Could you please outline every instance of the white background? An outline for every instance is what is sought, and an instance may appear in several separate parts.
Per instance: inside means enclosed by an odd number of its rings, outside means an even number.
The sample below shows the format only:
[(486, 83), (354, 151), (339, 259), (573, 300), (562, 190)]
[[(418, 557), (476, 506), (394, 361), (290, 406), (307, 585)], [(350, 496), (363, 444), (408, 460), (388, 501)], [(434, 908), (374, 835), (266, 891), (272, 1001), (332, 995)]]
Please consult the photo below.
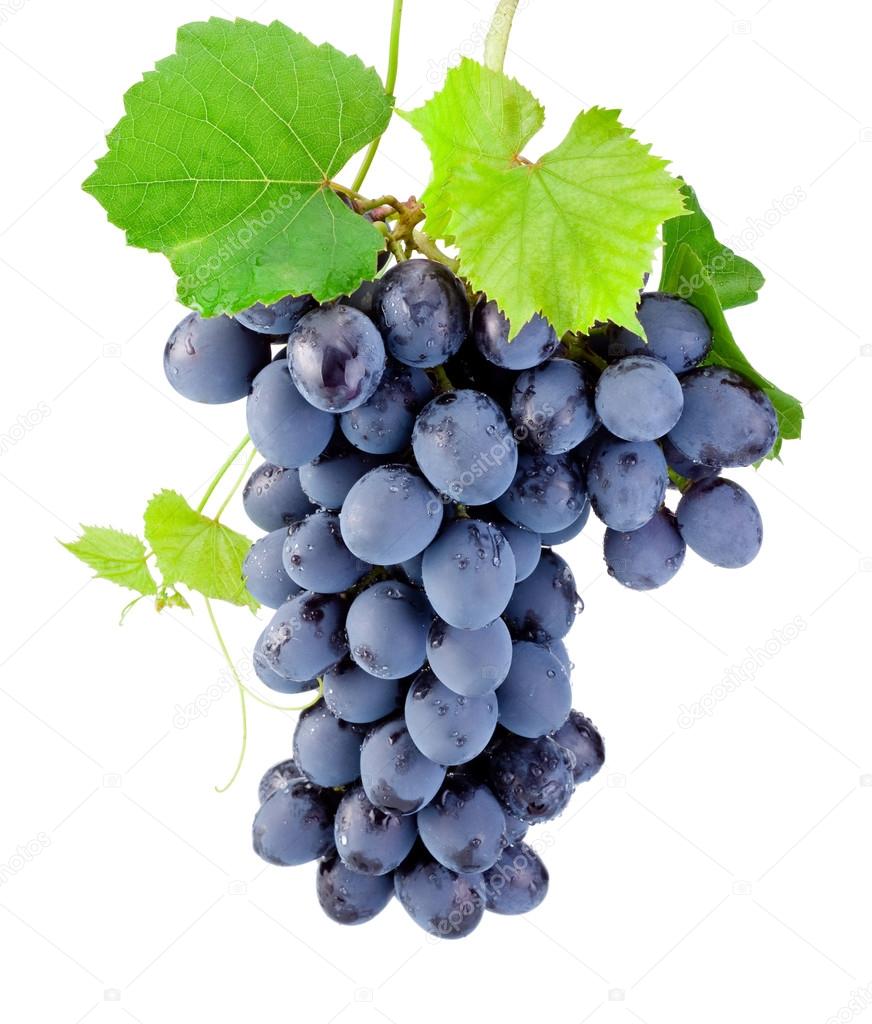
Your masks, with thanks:
[[(0, 1015), (19, 1024), (173, 1024), (189, 1020), (430, 1024), (477, 1019), (662, 1024), (779, 1021), (814, 1024), (872, 1015), (872, 993), (851, 997), (872, 982), (872, 775), (869, 650), (872, 571), (869, 400), (872, 370), (868, 311), (872, 113), (867, 56), (872, 18), (857, 0), (661, 0), (657, 4), (529, 1), (518, 16), (507, 66), (545, 102), (550, 118), (536, 149), (556, 143), (579, 108), (596, 103), (624, 108), (625, 120), (695, 184), (723, 239), (735, 238), (769, 278), (762, 302), (731, 314), (738, 337), (758, 366), (807, 402), (806, 440), (785, 447), (784, 462), (739, 474), (761, 506), (767, 529), (764, 552), (747, 571), (720, 572), (692, 557), (671, 587), (648, 596), (623, 591), (604, 574), (596, 525), (568, 549), (587, 608), (571, 636), (576, 702), (604, 730), (608, 766), (540, 836), (553, 881), (548, 901), (529, 919), (488, 918), (470, 940), (434, 945), (395, 904), (366, 929), (341, 929), (323, 917), (314, 899), (313, 868), (265, 869), (251, 852), (249, 829), (260, 771), (289, 752), (292, 719), (253, 704), (249, 759), (233, 791), (215, 794), (236, 761), (239, 710), (203, 611), (157, 615), (143, 604), (118, 628), (123, 592), (97, 581), (56, 544), (84, 521), (137, 529), (146, 498), (161, 486), (195, 497), (244, 430), (242, 408), (196, 408), (177, 399), (162, 376), (162, 343), (180, 315), (166, 261), (130, 248), (80, 186), (137, 75), (173, 49), (176, 24), (224, 13), (278, 19), (384, 67), (389, 1), (219, 3), (16, 0), (0, 5), (0, 283), (3, 350), (0, 491), (3, 525), (0, 733), (3, 791), (0, 819)], [(427, 99), (458, 52), (478, 53), (490, 2), (408, 0), (398, 98), (407, 109)], [(407, 125), (395, 123), (368, 180), (371, 192), (420, 193), (430, 168), (424, 148)], [(243, 611), (219, 609), (234, 654), (241, 657), (259, 629)], [(200, 717), (186, 722), (178, 710), (217, 688)], [(696, 722), (681, 710), (701, 702), (709, 712)]]

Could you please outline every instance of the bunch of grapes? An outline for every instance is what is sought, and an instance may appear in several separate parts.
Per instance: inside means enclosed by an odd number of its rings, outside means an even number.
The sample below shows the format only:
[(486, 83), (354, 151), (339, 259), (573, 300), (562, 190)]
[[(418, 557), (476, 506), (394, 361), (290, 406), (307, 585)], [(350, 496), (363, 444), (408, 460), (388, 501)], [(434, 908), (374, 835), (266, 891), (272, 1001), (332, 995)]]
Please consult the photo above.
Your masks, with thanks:
[[(562, 814), (576, 787), (596, 774), (605, 759), (602, 739), (588, 718), (571, 708), (570, 664), (563, 641), (582, 607), (571, 570), (554, 548), (580, 534), (592, 510), (606, 524), (605, 557), (610, 573), (627, 588), (648, 589), (667, 583), (681, 568), (687, 546), (717, 566), (748, 564), (761, 546), (761, 517), (746, 490), (719, 475), (722, 468), (751, 465), (769, 453), (777, 436), (776, 412), (763, 392), (732, 371), (705, 362), (713, 345), (710, 327), (693, 305), (661, 292), (642, 295), (638, 315), (648, 340), (612, 325), (562, 340), (539, 315), (515, 333), (494, 303), (473, 295), (444, 264), (414, 258), (400, 263), (350, 296), (325, 305), (299, 296), (210, 321), (192, 313), (177, 327), (165, 351), (166, 375), (180, 393), (198, 401), (223, 402), (246, 397), (250, 438), (265, 460), (244, 488), (245, 512), (264, 533), (243, 564), (248, 591), (275, 614), (255, 644), (254, 667), (260, 681), (282, 694), (319, 690), (318, 701), (300, 715), (291, 757), (265, 773), (253, 829), (255, 851), (273, 865), (295, 865), (317, 860), (317, 897), (328, 916), (343, 924), (359, 924), (379, 914), (394, 894), (416, 923), (434, 935), (460, 938), (475, 929), (486, 910), (513, 915), (533, 910), (546, 895), (549, 873), (526, 839), (527, 828)], [(664, 504), (671, 473), (684, 492), (674, 515)]]

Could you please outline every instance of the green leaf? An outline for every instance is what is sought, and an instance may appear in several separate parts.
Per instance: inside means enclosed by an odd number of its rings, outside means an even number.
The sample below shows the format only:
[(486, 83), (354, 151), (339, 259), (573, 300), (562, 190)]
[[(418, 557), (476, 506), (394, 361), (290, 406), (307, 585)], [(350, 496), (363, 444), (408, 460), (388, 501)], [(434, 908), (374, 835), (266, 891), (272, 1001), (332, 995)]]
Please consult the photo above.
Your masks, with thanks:
[(696, 193), (686, 182), (682, 187), (689, 213), (666, 221), (663, 227), (664, 252), (662, 279), (673, 278), (674, 263), (678, 259), (681, 245), (686, 244), (695, 252), (703, 266), (703, 272), (714, 288), (724, 310), (755, 302), (766, 279), (758, 268), (717, 240), (711, 222), (701, 208)]
[(83, 525), (81, 538), (61, 545), (95, 571), (95, 578), (101, 578), (146, 596), (157, 594), (157, 588), (146, 561), (146, 548), (138, 537), (110, 528)]
[(666, 163), (650, 154), (618, 120), (618, 112), (594, 108), (579, 115), (561, 145), (533, 163), (522, 156), (522, 151), (543, 124), (544, 112), (533, 96), (515, 81), (467, 59), (449, 73), (444, 88), (420, 109), (403, 115), (420, 131), (431, 150), (433, 178), (423, 197), (430, 233), (453, 240), (460, 249), (460, 268), (474, 286), (496, 301), (517, 329), (537, 311), (547, 317), (560, 335), (569, 330), (584, 331), (597, 321), (613, 321), (638, 331), (635, 310), (643, 274), (650, 269), (661, 223), (684, 210), (678, 182), (665, 171)]
[(743, 375), (767, 393), (775, 408), (779, 423), (779, 436), (769, 458), (778, 458), (784, 440), (798, 439), (801, 435), (804, 413), (799, 400), (778, 388), (754, 368), (735, 341), (727, 321), (715, 286), (705, 273), (704, 265), (695, 251), (686, 243), (682, 243), (672, 258), (668, 275), (664, 275), (661, 285), (662, 290), (679, 295), (698, 308), (706, 318), (713, 331), (714, 345), (707, 362), (725, 366)]
[(195, 511), (179, 493), (164, 489), (150, 500), (145, 513), (145, 536), (154, 551), (165, 585), (181, 583), (205, 596), (256, 609), (258, 605), (247, 591), (242, 576), (242, 562), (252, 543), (248, 538)]
[(374, 69), (326, 44), (318, 46), (276, 21), (268, 26), (241, 20), (233, 22), (215, 18), (181, 27), (175, 54), (161, 61), (124, 95), (126, 115), (107, 137), (108, 151), (83, 186), (106, 208), (110, 221), (126, 231), (129, 244), (165, 254), (179, 276), (179, 299), (206, 315), (235, 312), (259, 301), (272, 302), (288, 294), (311, 293), (321, 301), (354, 290), (363, 278), (372, 278), (384, 239), (368, 221), (349, 210), (328, 185), (352, 155), (384, 131), (393, 105)]

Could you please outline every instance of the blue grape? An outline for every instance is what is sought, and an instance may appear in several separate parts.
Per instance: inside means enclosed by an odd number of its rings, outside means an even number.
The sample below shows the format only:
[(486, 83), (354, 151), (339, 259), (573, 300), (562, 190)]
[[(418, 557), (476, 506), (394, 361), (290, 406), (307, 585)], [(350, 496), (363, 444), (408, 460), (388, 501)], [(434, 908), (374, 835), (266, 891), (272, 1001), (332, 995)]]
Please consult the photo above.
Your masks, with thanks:
[(512, 663), (512, 642), (508, 628), (502, 619), (497, 619), (479, 630), (464, 630), (449, 625), (439, 618), (434, 621), (429, 631), (427, 651), (430, 668), (436, 677), (453, 692), (468, 697), (477, 697), (493, 692), (507, 676)]
[(675, 374), (684, 373), (700, 363), (708, 354), (712, 346), (712, 331), (703, 314), (688, 302), (676, 296), (656, 292), (643, 294), (637, 315), (647, 334), (647, 344), (642, 337), (624, 328), (614, 331), (609, 339), (608, 358), (616, 359), (633, 354), (646, 354), (662, 360)]
[(416, 818), (412, 815), (401, 815), (385, 811), (371, 803), (361, 786), (345, 792), (336, 813), (334, 836), (336, 848), (340, 857), (353, 871), (366, 875), (382, 876), (389, 875), (403, 862), (413, 848), (417, 838)]
[(433, 802), (417, 813), (417, 825), (422, 842), (432, 856), (442, 865), (457, 873), (466, 874), (484, 871), (496, 863), (505, 844), (506, 819), (500, 804), (487, 786), (475, 784), (459, 776), (449, 778)]
[(547, 894), (550, 876), (540, 857), (529, 845), (519, 842), (504, 848), (499, 859), (483, 876), (487, 910), (502, 915), (519, 915), (528, 913), (541, 904)]
[(539, 561), (543, 544), (540, 534), (510, 522), (501, 515), (493, 516), (481, 516), (492, 523), (503, 535), (507, 541), (515, 558), (515, 581), (519, 582), (529, 577), (535, 569)]
[(277, 336), (288, 335), (302, 317), (317, 305), (311, 294), (299, 297), (287, 296), (269, 305), (257, 303), (247, 309), (235, 314), (235, 319), (251, 330), (264, 335)]
[(577, 520), (584, 510), (585, 490), (581, 474), (574, 462), (566, 455), (553, 456), (528, 452), (521, 452), (516, 475), (510, 487), (496, 503), (500, 512), (512, 522), (541, 534), (563, 530)]
[(351, 657), (366, 672), (381, 679), (401, 679), (417, 671), (425, 662), (427, 634), (433, 618), (433, 613), (420, 591), (406, 584), (393, 581), (380, 581), (360, 593), (353, 601), (347, 615), (346, 627)]
[(462, 629), (480, 629), (496, 619), (505, 609), (513, 592), (516, 572), (514, 554), (500, 531), (481, 520), (461, 519), (448, 525), (423, 554), (422, 572), (425, 592), (436, 613), (449, 624)]
[(265, 461), (258, 467), (248, 479), (243, 492), (243, 507), (250, 520), (261, 529), (271, 532), (287, 526), (314, 511), (314, 507), (301, 487), (298, 469), (285, 469)]
[(655, 442), (628, 442), (606, 436), (592, 453), (588, 467), (587, 485), (592, 507), (597, 516), (611, 528), (621, 532), (629, 532), (644, 526), (662, 506), (668, 481), (668, 471), (662, 451)]
[(330, 440), (334, 429), (334, 416), (315, 408), (306, 401), (294, 385), (286, 364), (272, 362), (261, 371), (254, 380), (246, 409), (248, 428), (253, 443), (262, 456), (272, 462), (287, 468), (297, 468), (314, 459), (323, 452)]
[(475, 345), (484, 357), (492, 363), (500, 367), (513, 370), (527, 370), (539, 365), (549, 358), (558, 346), (559, 340), (556, 333), (549, 323), (538, 314), (522, 327), (515, 337), (509, 340), (511, 330), (509, 322), (500, 310), (496, 302), (481, 300), (474, 309), (472, 329)]
[(338, 857), (323, 859), (317, 868), (316, 887), (319, 904), (327, 916), (337, 923), (350, 926), (366, 923), (374, 918), (387, 906), (394, 894), (393, 878), (386, 876), (368, 876), (351, 871)]
[(360, 724), (370, 724), (397, 711), (401, 705), (405, 687), (401, 680), (386, 680), (378, 679), (347, 659), (324, 674), (324, 699), (327, 706), (336, 717), (348, 722)]
[(202, 318), (198, 313), (191, 313), (176, 326), (167, 342), (164, 353), (164, 368), (168, 381), (177, 392), (187, 399), (208, 404), (224, 404), (243, 398), (248, 394), (254, 379), (270, 361), (271, 355), (269, 342), (227, 317)]
[(327, 854), (333, 847), (333, 824), (336, 802), (331, 792), (302, 780), (293, 780), (285, 787), (278, 789), (263, 802), (255, 816), (252, 830), (254, 851), (262, 859), (274, 865), (295, 866), (315, 860)]
[(398, 567), (411, 585), (423, 588), (423, 578), (422, 573), (423, 553), (401, 562)]
[(400, 452), (409, 446), (416, 417), (425, 404), (433, 398), (433, 386), (423, 370), (390, 361), (378, 387), (367, 403), (341, 415), (340, 425), (343, 433), (350, 443), (362, 451), (379, 455)]
[(530, 738), (542, 736), (559, 728), (566, 722), (571, 708), (572, 693), (569, 678), (561, 662), (545, 646), (523, 641), (515, 644), (510, 672), (499, 690), (499, 723), (514, 734)]
[(448, 689), (428, 668), (421, 672), (412, 685), (407, 695), (405, 705), (405, 719), (409, 735), (417, 748), (430, 760), (443, 765), (459, 765), (469, 762), (484, 750), (494, 734), (498, 717), (497, 696), (493, 693), (472, 697), (462, 696)]
[[(364, 280), (352, 294), (345, 296), (338, 300), (342, 304), (353, 308), (371, 318), (373, 313), (374, 300), (378, 285), (378, 281)], [(380, 253), (378, 258), (379, 262), (379, 269), (381, 269), (383, 257), (388, 253)]]
[(773, 405), (765, 393), (739, 374), (720, 366), (705, 366), (691, 371), (683, 376), (681, 382), (684, 395), (684, 413), (668, 436), (669, 441), (687, 460), (715, 468), (742, 467), (758, 462), (770, 453), (778, 436), (778, 421)]
[(554, 819), (566, 808), (574, 790), (572, 755), (549, 736), (530, 739), (505, 734), (491, 751), (488, 765), (491, 786), (496, 796), (511, 814), (530, 825)]
[(577, 593), (575, 579), (566, 561), (552, 550), (544, 550), (538, 567), (529, 578), (517, 585), (505, 613), (505, 619), (513, 635), (520, 640), (526, 640), (541, 644), (549, 644), (566, 636), (583, 606)]
[(312, 461), (300, 467), (299, 476), (302, 489), (313, 503), (327, 509), (339, 511), (353, 485), (367, 473), (378, 466), (378, 460), (352, 447), (341, 437), (335, 437), (324, 451)]
[(261, 804), (277, 790), (288, 788), (292, 781), (304, 778), (292, 759), (288, 759), (274, 765), (263, 774), (258, 787), (258, 797)]
[(550, 640), (545, 644), (551, 652), (562, 664), (567, 674), (570, 678), (575, 667), (570, 657), (564, 641), (562, 640)]
[(456, 939), (466, 937), (479, 925), (484, 913), (484, 897), (480, 875), (460, 875), (437, 863), (422, 846), (395, 872), (394, 879), (397, 899), (415, 923), (430, 934), (445, 939)]
[(512, 845), (518, 843), (527, 835), (529, 828), (529, 824), (516, 817), (503, 807), (506, 824), (505, 836), (507, 844)]
[(673, 471), (686, 480), (694, 482), (715, 477), (720, 474), (720, 468), (706, 466), (692, 461), (684, 456), (667, 437), (663, 437), (660, 443), (668, 465)]
[(360, 558), (374, 565), (397, 565), (422, 553), (439, 531), (443, 516), (443, 507), (439, 497), (422, 478), (404, 466), (390, 465), (372, 470), (354, 485), (343, 504), (340, 519), (342, 535), (347, 547)]
[(299, 594), (302, 588), (289, 577), (282, 562), (282, 550), (288, 533), (287, 528), (280, 528), (269, 533), (254, 543), (246, 554), (242, 568), (242, 575), (249, 593), (260, 603), (270, 608), (275, 609)]
[(262, 634), (257, 648), (264, 658), (267, 666), (285, 678), (302, 682), (311, 680), (341, 660), (348, 650), (344, 629), (346, 604), (339, 596), (314, 594), (305, 591), (278, 609)]
[(367, 797), (376, 807), (396, 814), (407, 815), (415, 813), (432, 800), (445, 780), (445, 768), (426, 757), (412, 741), (403, 717), (399, 716), (388, 720), (374, 727), (365, 738), (361, 753), (360, 764), (362, 784)]
[(555, 741), (570, 752), (574, 757), (573, 776), (576, 785), (588, 781), (598, 773), (605, 760), (605, 748), (601, 735), (591, 721), (578, 711), (572, 710), (566, 723), (552, 735)]
[(464, 288), (452, 272), (440, 264), (427, 260), (420, 259), (405, 261), (390, 269), (379, 281), (373, 303), (373, 318), (383, 337), (390, 354), (399, 361), (411, 366), (434, 367), (442, 364), (460, 348), (469, 331), (470, 311)]
[(260, 647), (260, 640), (253, 653), (253, 666), (258, 679), (271, 689), (280, 693), (295, 694), (309, 691), (318, 687), (318, 679), (298, 680), (291, 680), (276, 672), (269, 664)]
[(596, 387), (596, 410), (604, 426), (615, 436), (628, 441), (650, 441), (664, 436), (677, 424), (682, 412), (684, 401), (681, 382), (665, 363), (650, 355), (630, 355), (610, 365), (602, 374)]
[(380, 382), (385, 366), (385, 351), (381, 336), (371, 320), (358, 310), (338, 303), (313, 310), (301, 319), (288, 338), (289, 366), (293, 382), (306, 400), (315, 407), (333, 413), (342, 413), (361, 405), (371, 397)]
[(580, 516), (569, 526), (562, 530), (540, 535), (541, 544), (546, 547), (558, 546), (569, 542), (581, 534), (589, 520), (590, 512), (590, 503), (586, 500)]
[(749, 564), (758, 554), (762, 544), (762, 521), (757, 505), (746, 490), (732, 481), (718, 478), (694, 484), (683, 496), (677, 510), (677, 523), (683, 539), (693, 551), (714, 565), (727, 568), (738, 568)]
[(360, 774), (360, 755), (363, 733), (359, 726), (337, 719), (323, 703), (319, 702), (299, 716), (293, 739), (293, 757), (298, 768), (311, 782), (326, 788), (344, 786), (356, 780)]
[(339, 593), (349, 589), (369, 571), (372, 566), (354, 556), (345, 545), (342, 539), (338, 514), (321, 509), (291, 526), (284, 541), (282, 558), (286, 574), (300, 587), (318, 593)]
[(607, 529), (604, 540), (604, 552), (609, 574), (619, 582), (630, 589), (646, 591), (662, 586), (671, 580), (682, 566), (686, 551), (686, 545), (675, 524), (675, 517), (668, 509), (662, 508), (643, 526), (637, 530), (624, 533)]
[(477, 391), (462, 390), (444, 393), (431, 401), (421, 412), (414, 427), (412, 442), (415, 458), (422, 472), (438, 491), (468, 505), (483, 505), (495, 500), (511, 485), (517, 466), (518, 454), (517, 445), (504, 414), (493, 399)]
[(517, 435), (523, 431), (523, 439), (530, 448), (548, 454), (563, 454), (577, 447), (596, 428), (597, 412), (594, 406), (595, 381), (589, 368), (565, 359), (553, 359), (546, 363), (520, 374), (514, 386), (511, 402), (511, 410)]

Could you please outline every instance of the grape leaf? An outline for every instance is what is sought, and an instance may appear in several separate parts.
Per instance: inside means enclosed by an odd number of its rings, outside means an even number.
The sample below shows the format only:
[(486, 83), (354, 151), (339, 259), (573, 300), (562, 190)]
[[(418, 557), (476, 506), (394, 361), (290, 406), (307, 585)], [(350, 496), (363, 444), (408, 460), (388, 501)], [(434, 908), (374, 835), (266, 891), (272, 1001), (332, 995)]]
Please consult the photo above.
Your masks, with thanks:
[(675, 260), (679, 259), (680, 246), (685, 243), (695, 252), (703, 266), (705, 275), (710, 281), (724, 310), (755, 302), (765, 281), (764, 276), (756, 266), (717, 240), (711, 222), (701, 208), (696, 193), (686, 182), (682, 187), (689, 213), (666, 221), (663, 226), (663, 279), (672, 278)]
[(256, 609), (258, 605), (246, 589), (242, 575), (242, 562), (251, 544), (250, 540), (222, 524), (195, 511), (179, 493), (164, 489), (150, 500), (145, 513), (145, 535), (155, 554), (158, 566), (166, 584), (181, 583), (205, 596)]
[(712, 352), (706, 361), (728, 367), (748, 378), (768, 395), (774, 406), (778, 417), (779, 435), (769, 458), (780, 457), (783, 440), (800, 439), (804, 414), (799, 400), (778, 388), (754, 368), (736, 342), (728, 325), (715, 283), (705, 272), (705, 268), (698, 254), (686, 243), (681, 243), (671, 259), (669, 271), (661, 282), (661, 289), (681, 296), (701, 311), (712, 328), (714, 339)]
[(215, 18), (179, 28), (176, 53), (162, 61), (124, 96), (126, 114), (107, 137), (108, 149), (83, 187), (106, 208), (110, 221), (126, 231), (128, 244), (166, 254), (179, 278), (179, 300), (206, 315), (236, 312), (258, 301), (272, 302), (286, 295), (311, 293), (323, 301), (354, 290), (363, 278), (372, 278), (384, 239), (370, 223), (347, 208), (330, 187), (330, 180), (356, 152), (385, 130), (393, 105), (374, 69), (326, 44), (318, 46), (276, 21), (268, 26), (242, 20), (232, 22)]
[(75, 541), (61, 544), (76, 557), (95, 570), (95, 578), (101, 578), (146, 596), (157, 594), (157, 587), (146, 562), (146, 550), (142, 541), (137, 537), (111, 528), (82, 525), (82, 536)]
[(658, 243), (658, 230), (662, 222), (684, 210), (678, 182), (665, 171), (666, 163), (650, 154), (618, 120), (618, 112), (595, 107), (579, 115), (561, 145), (533, 163), (520, 153), (542, 125), (545, 114), (535, 98), (516, 81), (467, 59), (449, 72), (443, 90), (416, 111), (402, 114), (422, 135), (430, 148), (434, 176), (423, 197), (431, 234), (452, 239), (460, 249), (460, 268), (475, 287), (494, 299), (517, 329), (537, 311), (549, 319), (559, 335), (569, 330), (584, 331), (597, 321), (613, 321), (639, 331), (635, 315), (638, 291)]

